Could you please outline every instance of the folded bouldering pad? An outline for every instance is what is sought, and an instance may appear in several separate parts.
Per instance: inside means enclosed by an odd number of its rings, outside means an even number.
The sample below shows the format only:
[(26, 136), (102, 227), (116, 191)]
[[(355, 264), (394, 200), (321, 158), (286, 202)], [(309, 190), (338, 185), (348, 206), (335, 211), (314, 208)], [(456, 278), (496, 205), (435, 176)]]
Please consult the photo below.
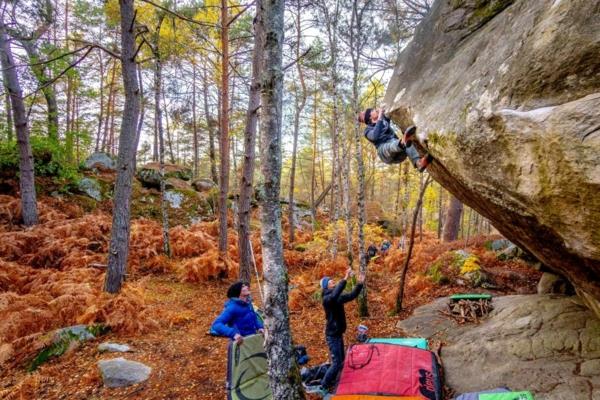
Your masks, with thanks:
[(415, 347), (426, 350), (428, 349), (428, 344), (426, 338), (370, 338), (366, 343), (384, 343), (400, 345), (412, 347)]
[(531, 393), (527, 391), (522, 391), (518, 392), (495, 393), (491, 394), (482, 394), (479, 396), (479, 400), (534, 400), (534, 399)]
[(432, 352), (418, 348), (384, 343), (367, 343), (351, 346), (347, 353), (340, 379), (335, 394), (340, 395), (370, 395), (419, 397), (429, 400), (440, 400), (442, 385), (436, 357)]
[(333, 395), (330, 400), (423, 400), (423, 397), (405, 396), (388, 396), (366, 395)]
[(266, 353), (263, 346), (264, 339), (262, 335), (252, 335), (244, 337), (244, 342), (240, 345), (232, 341), (229, 345), (228, 352), (227, 375), (227, 400), (263, 400), (272, 399), (272, 394), (269, 384)]
[(469, 300), (473, 301), (480, 300), (490, 300), (492, 299), (492, 295), (488, 294), (457, 294), (450, 296), (450, 301)]
[(479, 400), (481, 394), (502, 393), (510, 392), (510, 390), (505, 388), (498, 388), (496, 389), (488, 390), (484, 391), (476, 392), (465, 393), (458, 396), (455, 400)]

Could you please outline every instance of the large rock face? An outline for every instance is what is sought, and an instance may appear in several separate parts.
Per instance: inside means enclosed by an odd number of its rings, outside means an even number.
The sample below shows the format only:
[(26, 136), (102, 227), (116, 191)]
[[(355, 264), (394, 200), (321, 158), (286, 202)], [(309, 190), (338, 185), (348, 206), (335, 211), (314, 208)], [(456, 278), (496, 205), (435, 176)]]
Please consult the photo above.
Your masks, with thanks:
[(395, 122), (403, 128), (413, 123), (418, 126), (422, 149), (427, 145), (437, 161), (428, 169), (434, 178), (463, 202), (491, 220), (496, 228), (512, 241), (529, 250), (548, 266), (570, 279), (584, 298), (598, 306), (600, 297), (600, 0), (438, 0), (430, 15), (418, 28), (413, 40), (399, 57), (385, 100)]
[(576, 296), (568, 297), (552, 295), (500, 296), (493, 299), (494, 312), (479, 324), (468, 324), (460, 325), (439, 313), (447, 307), (448, 298), (439, 299), (428, 305), (416, 309), (412, 317), (399, 322), (398, 326), (407, 335), (438, 339), (445, 341), (440, 353), (445, 373), (445, 383), (458, 393), (470, 392), (506, 386), (514, 390), (531, 390), (536, 400), (584, 400), (600, 398), (600, 320), (594, 318), (592, 312), (580, 304)]

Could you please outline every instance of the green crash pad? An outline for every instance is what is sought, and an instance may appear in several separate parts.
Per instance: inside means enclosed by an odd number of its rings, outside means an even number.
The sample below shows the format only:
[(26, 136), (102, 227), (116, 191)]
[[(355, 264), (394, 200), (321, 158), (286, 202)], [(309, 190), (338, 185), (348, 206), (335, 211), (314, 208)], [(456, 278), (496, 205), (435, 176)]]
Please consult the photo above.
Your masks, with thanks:
[(456, 294), (451, 296), (450, 295), (450, 300), (454, 301), (465, 300), (491, 300), (492, 296), (493, 295), (487, 294)]
[(228, 354), (227, 377), (227, 400), (271, 400), (272, 396), (267, 371), (267, 359), (263, 344), (264, 340), (262, 335), (258, 334), (244, 337), (244, 342), (240, 345), (232, 341), (229, 345)]
[(479, 400), (534, 400), (534, 399), (531, 393), (527, 391), (523, 391), (519, 392), (509, 392), (499, 393), (479, 394)]
[(410, 347), (414, 347), (426, 350), (428, 350), (428, 344), (426, 338), (370, 338), (367, 343), (381, 343), (401, 345)]

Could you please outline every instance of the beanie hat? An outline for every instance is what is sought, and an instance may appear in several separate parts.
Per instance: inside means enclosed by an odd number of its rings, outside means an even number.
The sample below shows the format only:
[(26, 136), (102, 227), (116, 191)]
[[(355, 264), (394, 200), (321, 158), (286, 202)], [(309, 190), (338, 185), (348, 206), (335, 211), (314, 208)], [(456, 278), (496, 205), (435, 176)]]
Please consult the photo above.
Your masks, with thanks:
[(228, 288), (227, 295), (228, 298), (239, 298), (243, 286), (248, 284), (244, 282), (240, 281), (233, 284)]
[(322, 289), (326, 289), (328, 285), (328, 283), (331, 279), (330, 277), (324, 276), (320, 281), (320, 286)]
[(367, 108), (365, 111), (364, 117), (364, 121), (367, 125), (371, 123), (370, 116), (372, 109), (371, 108)]

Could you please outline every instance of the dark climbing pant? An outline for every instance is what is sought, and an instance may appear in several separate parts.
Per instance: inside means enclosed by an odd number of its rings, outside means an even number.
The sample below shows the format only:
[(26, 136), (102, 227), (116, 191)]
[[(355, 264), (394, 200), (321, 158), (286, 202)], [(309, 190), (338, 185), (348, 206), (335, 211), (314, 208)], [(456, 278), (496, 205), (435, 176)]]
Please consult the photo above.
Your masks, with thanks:
[(344, 347), (343, 336), (326, 336), (326, 341), (328, 345), (331, 359), (331, 364), (321, 382), (321, 386), (326, 389), (332, 388), (335, 384), (339, 373), (343, 366), (345, 354), (344, 351)]
[(420, 157), (414, 145), (406, 147), (396, 137), (380, 144), (377, 148), (377, 153), (382, 162), (389, 164), (397, 164), (403, 162), (408, 156), (414, 166), (416, 166)]

